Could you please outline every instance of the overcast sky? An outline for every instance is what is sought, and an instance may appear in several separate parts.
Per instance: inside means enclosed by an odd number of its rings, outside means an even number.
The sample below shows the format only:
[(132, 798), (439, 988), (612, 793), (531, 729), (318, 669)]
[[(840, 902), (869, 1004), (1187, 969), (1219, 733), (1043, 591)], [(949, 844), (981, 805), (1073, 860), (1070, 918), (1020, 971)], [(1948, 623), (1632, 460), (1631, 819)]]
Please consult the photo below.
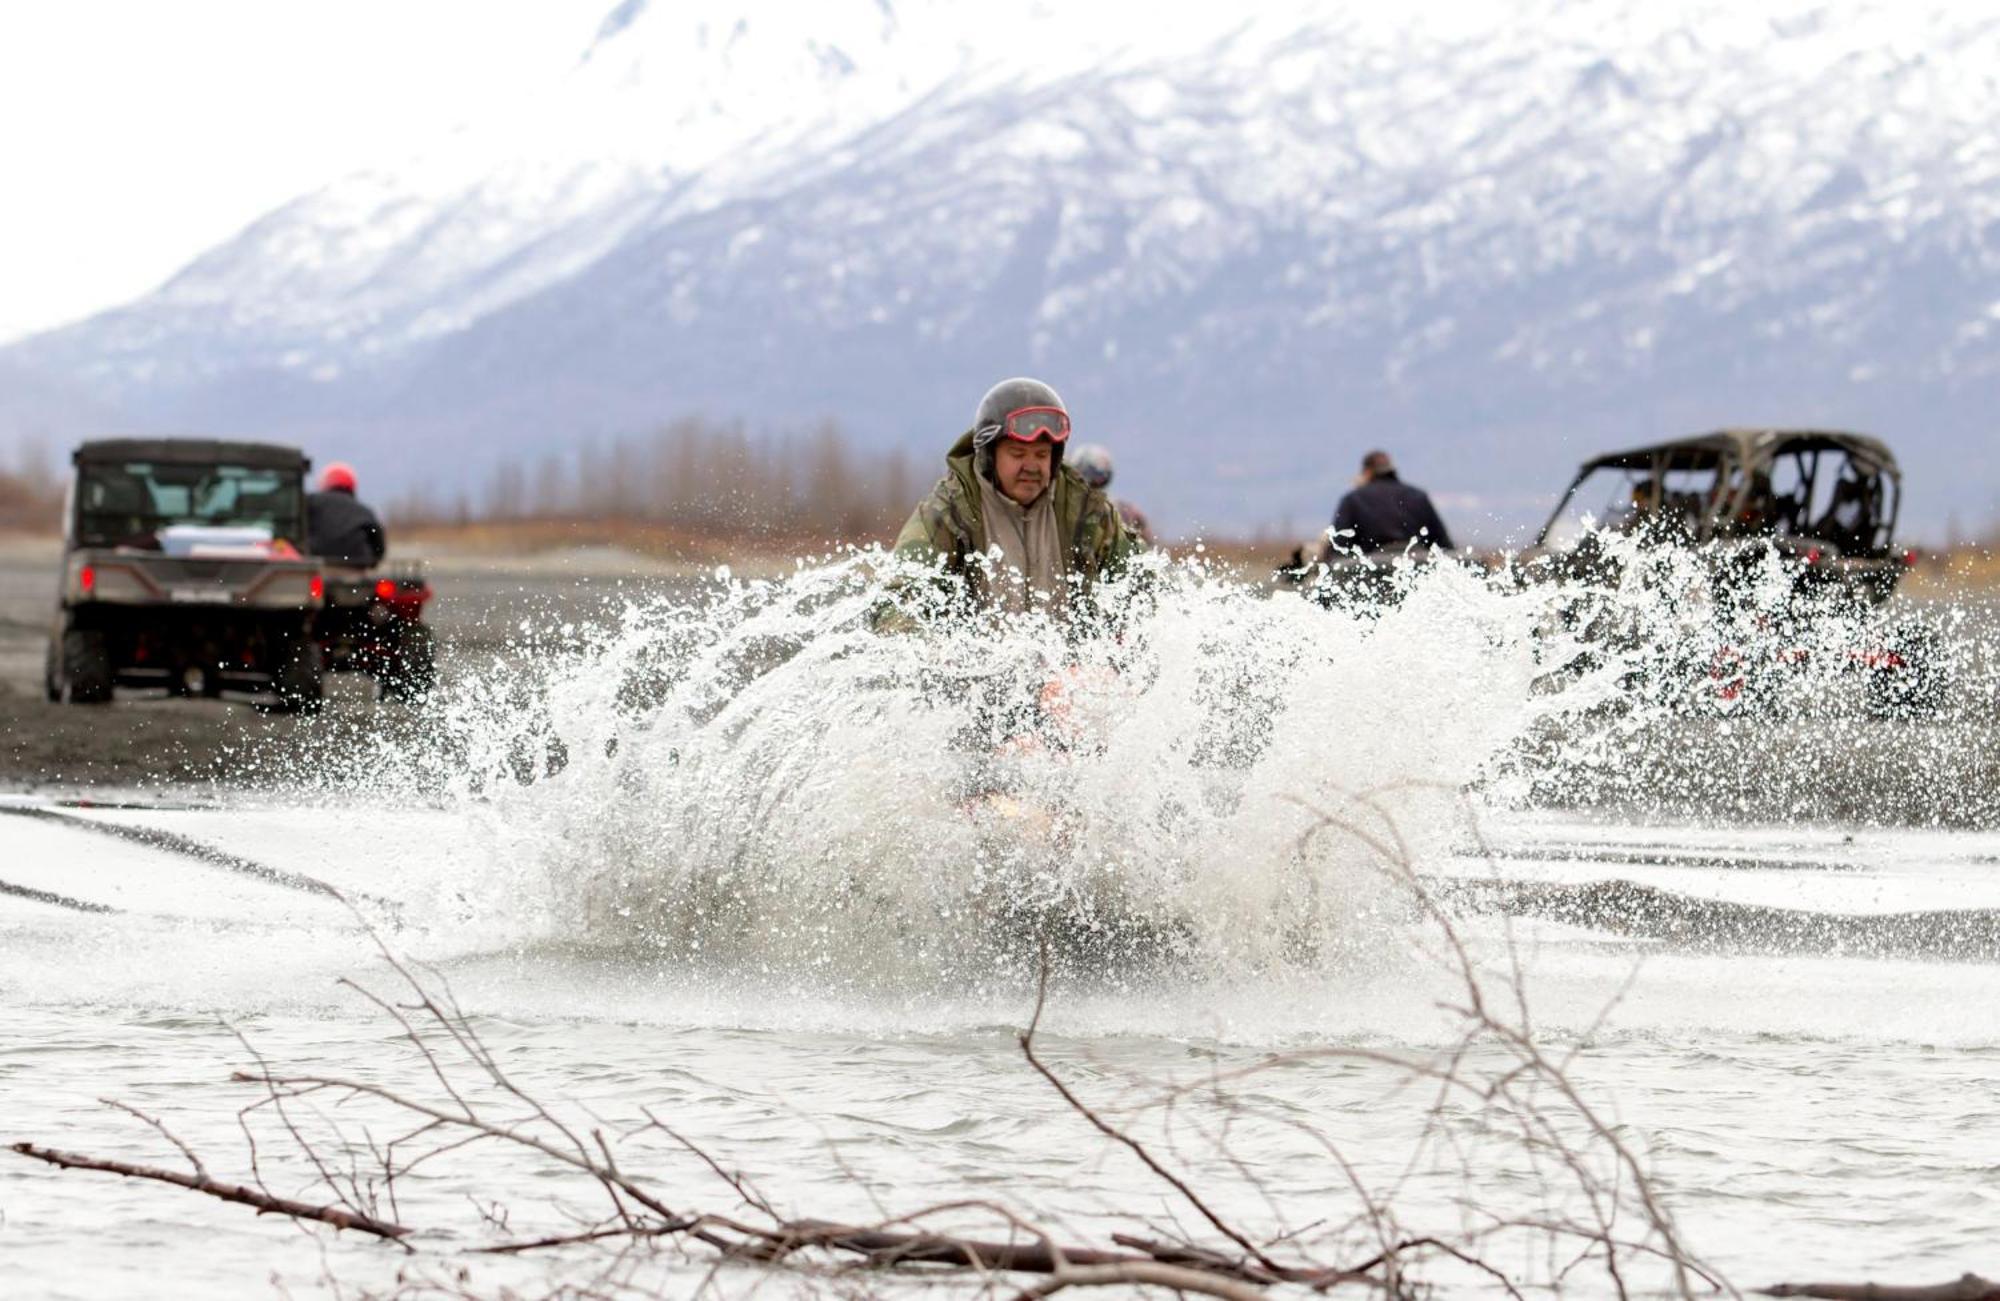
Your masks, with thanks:
[(405, 140), (479, 115), (479, 109), (575, 62), (611, 4), (593, 0), (0, 0), (0, 245), (0, 341), (75, 319), (147, 292), (200, 252), (276, 205), (355, 168), (398, 153)]

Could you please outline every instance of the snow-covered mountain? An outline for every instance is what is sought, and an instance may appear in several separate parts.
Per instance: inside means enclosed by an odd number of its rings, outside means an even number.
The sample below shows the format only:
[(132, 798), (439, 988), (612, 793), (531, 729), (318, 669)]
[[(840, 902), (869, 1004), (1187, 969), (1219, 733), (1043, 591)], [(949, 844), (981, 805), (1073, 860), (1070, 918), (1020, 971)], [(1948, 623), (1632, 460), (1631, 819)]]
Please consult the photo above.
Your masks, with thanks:
[(383, 170), (346, 178), (271, 213), (142, 301), (0, 352), (1, 357), (158, 426), (293, 438), (375, 465), (377, 482), (423, 475), (479, 484), (492, 460), (583, 437), (640, 430), (690, 410), (781, 425), (833, 414), (866, 440), (942, 450), (988, 381), (1026, 370), (1064, 390), (1084, 435), (1113, 444), (1125, 488), (1174, 526), (1317, 520), (1369, 445), (1399, 449), (1412, 478), (1510, 522), (1535, 512), (1583, 451), (1729, 421), (1843, 425), (1883, 433), (1906, 455), (1915, 513), (1983, 517), (2000, 499), (1990, 415), (2000, 390), (2000, 12), (1793, 0), (1668, 6), (1568, 0), (1415, 10), (1392, 19), (1337, 0), (1300, 0), (1166, 19), (1139, 6), (826, 0), (784, 16), (718, 0), (623, 0), (564, 80)]

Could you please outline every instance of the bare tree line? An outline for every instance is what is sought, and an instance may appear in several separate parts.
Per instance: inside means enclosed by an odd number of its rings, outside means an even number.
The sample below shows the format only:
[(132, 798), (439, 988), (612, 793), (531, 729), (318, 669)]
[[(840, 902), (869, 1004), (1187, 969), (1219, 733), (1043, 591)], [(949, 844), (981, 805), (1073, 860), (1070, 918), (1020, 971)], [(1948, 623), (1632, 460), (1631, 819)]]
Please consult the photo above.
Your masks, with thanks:
[(0, 469), (0, 529), (38, 532), (59, 528), (63, 485), (61, 475), (53, 468), (47, 444), (39, 439), (27, 439), (16, 444), (6, 467)]
[[(833, 541), (859, 541), (891, 537), (934, 476), (930, 462), (917, 466), (908, 451), (864, 448), (830, 418), (804, 431), (752, 432), (742, 423), (688, 415), (646, 432), (586, 440), (538, 456), (495, 459), (476, 480), (447, 486), (419, 485), (389, 496), (383, 513), (393, 526), (420, 527), (589, 521), (601, 525), (650, 526), (701, 537)], [(0, 471), (0, 531), (41, 532), (59, 529), (66, 468), (45, 438), (17, 440)], [(1988, 526), (1962, 532), (1953, 516), (1944, 552), (2000, 550), (2000, 506)], [(1294, 530), (1283, 526), (1251, 535), (1253, 546), (1291, 540)]]
[(893, 531), (910, 509), (922, 485), (905, 452), (861, 448), (834, 422), (826, 421), (803, 433), (752, 434), (739, 422), (722, 423), (691, 416), (671, 422), (649, 433), (588, 441), (529, 460), (499, 460), (487, 470), (482, 484), (444, 500), (420, 490), (393, 499), (387, 511), (392, 522), (403, 526), (569, 520), (648, 525), (707, 536), (763, 536), (841, 540), (880, 538)]
[[(862, 448), (831, 420), (803, 432), (752, 433), (740, 422), (717, 422), (689, 416), (646, 433), (585, 441), (535, 458), (495, 460), (476, 483), (445, 488), (417, 487), (391, 497), (384, 511), (391, 523), (403, 527), (538, 521), (575, 521), (652, 526), (703, 536), (857, 541), (888, 536), (900, 525), (927, 479), (915, 471), (908, 453)], [(58, 528), (65, 479), (45, 440), (19, 442), (0, 471), (0, 529), (39, 532)]]

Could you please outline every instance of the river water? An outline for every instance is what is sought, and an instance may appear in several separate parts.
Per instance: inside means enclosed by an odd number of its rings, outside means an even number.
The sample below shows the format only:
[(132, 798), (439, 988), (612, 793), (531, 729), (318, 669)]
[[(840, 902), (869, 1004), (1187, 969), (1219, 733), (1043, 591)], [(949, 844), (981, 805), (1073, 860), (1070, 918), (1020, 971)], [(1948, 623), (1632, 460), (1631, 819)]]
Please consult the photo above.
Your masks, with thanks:
[[(0, 830), (0, 1137), (159, 1166), (185, 1166), (170, 1141), (100, 1098), (145, 1110), (233, 1182), (259, 1171), (275, 1192), (326, 1200), (308, 1163), (232, 1070), (362, 1078), (417, 1098), (444, 1096), (389, 1015), (342, 980), (406, 997), (384, 950), (456, 1000), (495, 1064), (580, 1129), (631, 1130), (649, 1113), (755, 1186), (784, 1215), (871, 1223), (954, 1202), (940, 1225), (1002, 1238), (1001, 1207), (1071, 1243), (1107, 1246), (1114, 1231), (1223, 1242), (1188, 1201), (1094, 1129), (1029, 1066), (1018, 1041), (1049, 963), (1041, 1055), (1081, 1098), (1168, 1160), (1221, 1216), (1300, 1261), (1357, 1262), (1384, 1236), (1445, 1238), (1526, 1286), (1670, 1292), (1673, 1272), (1637, 1251), (1612, 1275), (1561, 1222), (1613, 1206), (1613, 1235), (1652, 1241), (1623, 1150), (1706, 1272), (1740, 1288), (1807, 1276), (1923, 1280), (1987, 1270), (2000, 1181), (2000, 833), (1992, 820), (1990, 623), (1951, 613), (1952, 702), (1940, 713), (1884, 720), (1855, 707), (1628, 706), (1632, 668), (1568, 633), (1545, 596), (1434, 573), (1387, 610), (1354, 617), (1195, 574), (1162, 574), (1114, 635), (1071, 648), (1056, 628), (958, 629), (887, 639), (866, 629), (881, 592), (851, 563), (628, 605), (591, 630), (528, 616), (509, 655), (460, 669), (443, 700), (361, 742), (330, 719), (322, 749), (271, 756), (269, 783), (175, 799), (10, 797)], [(489, 1142), (442, 1155), (399, 1181), (394, 1209), (419, 1251), (297, 1226), (166, 1186), (0, 1155), (0, 1256), (6, 1296), (479, 1294), (911, 1290), (981, 1286), (727, 1266), (699, 1247), (616, 1256), (600, 1243), (511, 1258), (470, 1249), (570, 1230), (603, 1214), (602, 1192), (532, 1155)], [(658, 1128), (618, 1142), (619, 1162), (677, 1207), (756, 1217), (706, 1163)], [(291, 1121), (322, 1152), (411, 1130), (380, 1107), (323, 1094), (295, 1105)], [(1419, 1252), (1416, 1277), (1498, 1295), (1492, 1276)], [(1483, 1103), (1417, 1076), (1445, 1059), (1471, 1088), (1517, 1082)], [(1468, 980), (1516, 1042), (1466, 1026)], [(1853, 685), (1845, 666), (1805, 684), (1824, 703)], [(1564, 1069), (1522, 1076), (1522, 1042)], [(1825, 632), (1817, 663), (1869, 633)]]

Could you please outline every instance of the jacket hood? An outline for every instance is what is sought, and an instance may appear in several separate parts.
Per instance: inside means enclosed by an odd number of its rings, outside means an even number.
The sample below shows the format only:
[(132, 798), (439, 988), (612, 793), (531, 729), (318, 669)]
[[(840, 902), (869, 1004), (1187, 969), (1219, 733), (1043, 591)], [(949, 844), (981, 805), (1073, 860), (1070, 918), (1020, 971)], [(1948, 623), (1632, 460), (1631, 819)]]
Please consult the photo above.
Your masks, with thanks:
[(976, 501), (978, 489), (976, 462), (978, 458), (975, 443), (975, 431), (969, 429), (955, 441), (947, 454), (946, 461), (948, 477), (956, 480), (964, 492)]

